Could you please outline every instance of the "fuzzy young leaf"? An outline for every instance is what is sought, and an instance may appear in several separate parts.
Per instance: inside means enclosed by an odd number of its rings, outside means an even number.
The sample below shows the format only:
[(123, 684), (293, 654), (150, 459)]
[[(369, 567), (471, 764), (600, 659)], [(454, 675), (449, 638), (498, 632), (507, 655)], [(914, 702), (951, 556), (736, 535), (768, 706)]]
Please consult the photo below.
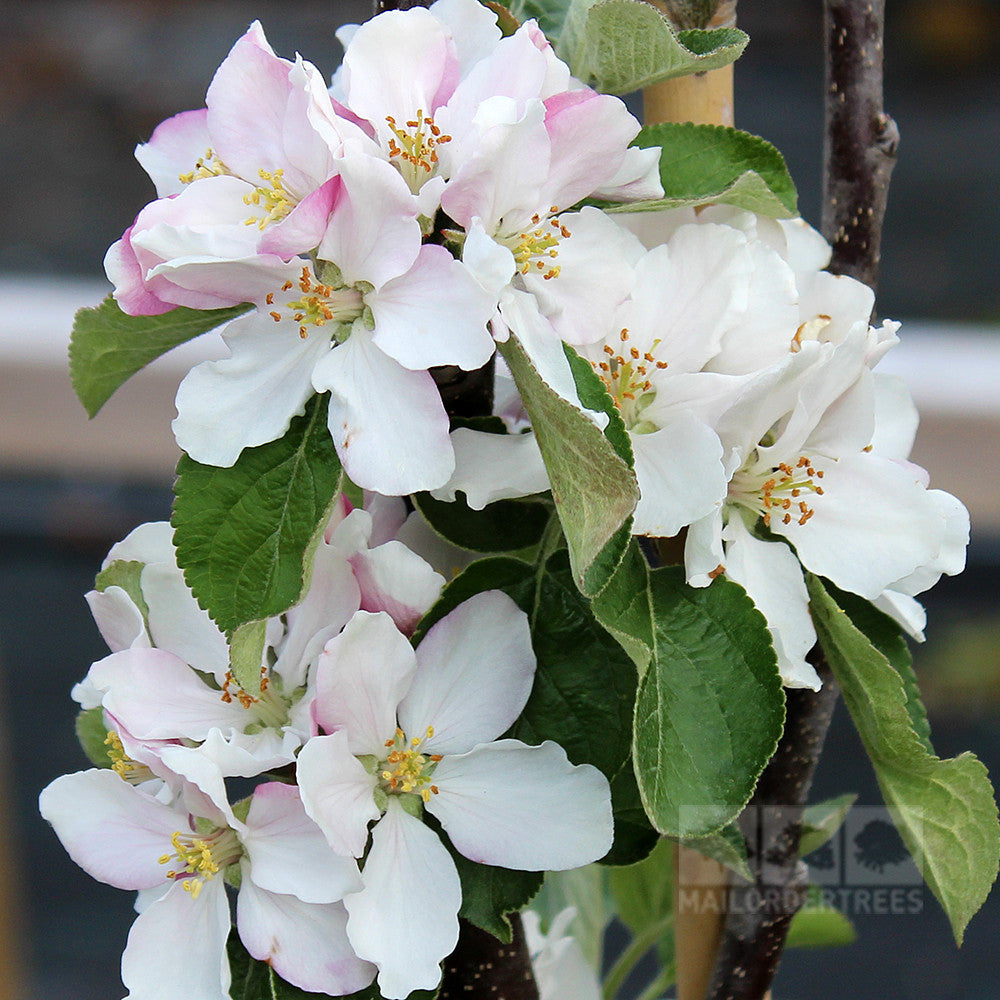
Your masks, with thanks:
[(829, 841), (843, 824), (848, 813), (856, 800), (857, 796), (849, 793), (806, 807), (803, 814), (799, 850), (800, 858), (806, 856)]
[(261, 619), (241, 625), (234, 629), (229, 641), (230, 657), (229, 664), (232, 675), (239, 687), (252, 696), (260, 690), (267, 621)]
[(341, 468), (326, 425), (327, 396), (320, 396), (308, 403), (305, 415), (294, 419), (283, 439), (243, 451), (233, 468), (205, 466), (184, 455), (179, 464), (172, 521), (178, 562), (197, 600), (222, 629), (230, 632), (241, 625), (281, 613), (299, 599), (303, 586), (303, 560), (338, 486)]
[(139, 610), (144, 620), (148, 623), (149, 610), (141, 589), (141, 575), (146, 563), (138, 561), (120, 560), (114, 560), (111, 564), (99, 572), (95, 578), (95, 589), (102, 592), (113, 586), (123, 589)]
[(680, 843), (723, 865), (749, 881), (753, 878), (748, 862), (746, 843), (737, 823), (733, 822), (716, 832), (702, 837), (683, 839)]
[(91, 709), (80, 711), (77, 715), (75, 722), (76, 735), (82, 749), (90, 762), (95, 766), (101, 768), (109, 768), (113, 765), (108, 752), (108, 729), (105, 722), (103, 708), (98, 706)]
[(248, 311), (252, 306), (244, 305), (214, 310), (200, 310), (178, 307), (160, 315), (132, 317), (123, 312), (112, 297), (108, 296), (99, 307), (80, 309), (75, 317), (69, 348), (70, 374), (75, 392), (92, 419), (110, 397), (124, 382), (150, 362), (175, 347), (224, 324)]
[[(578, 408), (552, 390), (541, 378), (518, 340), (512, 335), (500, 348), (516, 382), (531, 420), (552, 486), (552, 492), (567, 541), (575, 582), (587, 594), (598, 593), (610, 576), (624, 552), (622, 530), (638, 502), (638, 488), (634, 473), (611, 440)], [(621, 550), (609, 558), (609, 543)], [(596, 561), (598, 572), (590, 572)]]
[(702, 590), (685, 585), (683, 569), (672, 567), (651, 571), (649, 592), (653, 621), (654, 651), (652, 662), (641, 683), (635, 709), (634, 756), (639, 786), (650, 821), (664, 834), (688, 838), (714, 833), (733, 820), (750, 798), (759, 775), (776, 748), (784, 723), (784, 694), (765, 620), (741, 587), (721, 578)]
[(597, 90), (613, 94), (625, 94), (671, 78), (720, 68), (733, 62), (741, 55), (749, 40), (745, 33), (735, 28), (676, 31), (668, 18), (652, 5), (635, 0), (602, 0), (571, 5), (566, 18), (567, 28), (560, 40), (558, 51), (568, 62), (575, 76), (592, 83)]
[(660, 177), (665, 197), (656, 200), (606, 207), (609, 212), (648, 211), (718, 203), (726, 204), (776, 218), (788, 218), (797, 214), (797, 193), (781, 153), (764, 139), (730, 127), (717, 125), (682, 123), (664, 123), (644, 127), (632, 144), (645, 148), (656, 146), (661, 148)]
[(961, 943), (966, 925), (984, 901), (996, 877), (1000, 860), (1000, 829), (997, 808), (985, 766), (969, 752), (952, 759), (940, 759), (931, 752), (915, 728), (906, 685), (891, 664), (826, 591), (820, 579), (809, 576), (810, 608), (821, 644), (836, 677), (853, 720), (873, 764), (879, 785), (901, 836), (926, 881), (948, 915), (957, 943)]

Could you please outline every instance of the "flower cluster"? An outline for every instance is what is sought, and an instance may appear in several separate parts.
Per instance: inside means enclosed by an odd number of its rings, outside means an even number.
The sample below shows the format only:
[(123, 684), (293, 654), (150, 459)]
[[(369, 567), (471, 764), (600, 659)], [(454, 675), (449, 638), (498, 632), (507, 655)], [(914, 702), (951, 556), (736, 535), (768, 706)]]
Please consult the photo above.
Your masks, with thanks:
[(393, 496), (443, 485), (455, 468), (446, 415), (429, 368), (448, 365), (474, 371), (490, 360), (498, 337), (526, 315), (553, 346), (591, 315), (604, 316), (627, 291), (631, 273), (615, 247), (630, 237), (598, 210), (567, 211), (586, 197), (641, 198), (660, 193), (657, 151), (628, 147), (640, 127), (618, 99), (597, 93), (573, 80), (533, 21), (503, 39), (494, 14), (473, 0), (440, 0), (431, 8), (387, 13), (345, 34), (346, 53), (331, 93), (312, 64), (276, 57), (256, 22), (220, 66), (208, 90), (205, 109), (181, 113), (161, 124), (136, 156), (156, 183), (158, 198), (144, 208), (104, 261), (120, 307), (131, 315), (156, 315), (177, 306), (207, 309), (248, 303), (254, 307), (224, 330), (231, 357), (196, 367), (180, 385), (174, 431), (181, 447), (198, 462), (230, 467), (243, 449), (279, 438), (313, 393), (330, 391), (329, 426), (342, 463), (357, 485)]
[[(408, 637), (445, 582), (422, 557), (385, 533), (396, 527), (388, 510), (378, 520), (343, 503), (319, 546), (311, 586), (300, 605), (268, 623), (260, 684), (241, 688), (230, 671), (228, 643), (187, 591), (171, 550), (168, 524), (145, 524), (112, 549), (104, 568), (141, 567), (133, 588), (114, 584), (88, 595), (96, 621), (113, 652), (93, 666), (73, 695), (106, 726), (106, 766), (57, 778), (41, 795), (40, 808), (76, 862), (102, 882), (139, 891), (137, 918), (122, 960), (123, 979), (132, 997), (227, 998), (231, 975), (225, 949), (230, 920), (225, 884), (237, 890), (236, 927), (246, 950), (302, 989), (338, 996), (361, 990), (377, 975), (381, 994), (389, 999), (437, 986), (440, 962), (456, 945), (462, 890), (453, 855), (423, 817), (433, 816), (455, 851), (474, 862), (530, 871), (574, 868), (603, 856), (612, 842), (608, 781), (595, 767), (571, 764), (561, 747), (500, 738), (521, 713), (532, 688), (536, 666), (526, 617), (505, 594), (488, 590), (459, 605), (433, 625), (414, 649)], [(258, 781), (250, 797), (230, 803), (226, 779)]]
[[(820, 679), (805, 657), (816, 641), (802, 567), (874, 603), (920, 639), (925, 616), (914, 596), (963, 569), (970, 528), (965, 507), (949, 493), (928, 489), (927, 473), (907, 460), (917, 427), (916, 410), (902, 381), (872, 370), (897, 340), (897, 322), (868, 325), (875, 299), (870, 289), (849, 277), (828, 274), (830, 247), (801, 220), (781, 222), (718, 206), (695, 213), (688, 210), (617, 215), (637, 232), (633, 285), (607, 322), (586, 328), (601, 335), (566, 339), (591, 365), (613, 400), (631, 442), (641, 496), (634, 515), (634, 534), (668, 538), (685, 531), (684, 559), (689, 585), (703, 587), (722, 574), (744, 586), (768, 622), (784, 681), (788, 686), (819, 688)], [(452, 433), (459, 460), (455, 476), (434, 494), (450, 500), (461, 489), (474, 507), (547, 488), (546, 468), (531, 434), (493, 435), (460, 428)]]

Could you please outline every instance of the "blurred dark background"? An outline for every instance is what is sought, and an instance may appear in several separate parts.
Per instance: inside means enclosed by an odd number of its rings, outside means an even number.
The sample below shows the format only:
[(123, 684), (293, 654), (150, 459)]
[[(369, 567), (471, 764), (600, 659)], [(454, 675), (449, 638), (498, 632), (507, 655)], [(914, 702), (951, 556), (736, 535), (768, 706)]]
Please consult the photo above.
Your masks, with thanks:
[[(69, 688), (105, 650), (82, 599), (108, 547), (141, 521), (168, 517), (174, 456), (168, 425), (176, 372), (169, 369), (125, 389), (91, 426), (69, 392), (62, 360), (73, 305), (100, 299), (102, 256), (153, 192), (131, 152), (165, 116), (200, 105), (214, 69), (251, 20), (259, 17), (275, 50), (289, 57), (297, 50), (329, 74), (341, 54), (333, 33), (338, 24), (367, 17), (368, 4), (340, 2), (228, 2), (55, 0), (28, 4), (0, 1), (0, 165), (5, 188), (0, 199), (0, 679), (0, 745), (4, 886), (0, 904), (18, 940), (11, 956), (22, 974), (19, 991), (0, 992), (0, 1000), (111, 1000), (122, 995), (116, 970), (132, 913), (129, 895), (93, 883), (70, 863), (35, 809), (38, 791), (57, 775), (86, 765), (75, 742)], [(994, 345), (991, 323), (1000, 320), (1000, 290), (994, 246), (1000, 226), (1000, 104), (1000, 7), (982, 0), (888, 0), (886, 107), (899, 122), (903, 138), (886, 217), (880, 312), (931, 328), (942, 373), (952, 364), (949, 344)], [(972, 749), (1000, 775), (1000, 616), (996, 604), (1000, 504), (995, 500), (1000, 434), (1000, 367), (986, 372), (986, 402), (973, 412), (928, 413), (917, 454), (943, 488), (977, 498), (969, 572), (941, 584), (928, 598), (931, 642), (915, 650), (940, 754)], [(789, 954), (775, 987), (775, 1000), (879, 1000), (887, 994), (919, 1000), (986, 1000), (998, 996), (1000, 908), (996, 895), (973, 922), (960, 952), (934, 899), (925, 891), (920, 914), (856, 916), (860, 941), (844, 949)], [(740, 0), (739, 17), (752, 42), (737, 68), (737, 124), (772, 141), (783, 151), (799, 187), (802, 214), (818, 223), (822, 134), (820, 0)], [(879, 802), (871, 771), (841, 707), (817, 782), (817, 797), (858, 790), (864, 803)]]

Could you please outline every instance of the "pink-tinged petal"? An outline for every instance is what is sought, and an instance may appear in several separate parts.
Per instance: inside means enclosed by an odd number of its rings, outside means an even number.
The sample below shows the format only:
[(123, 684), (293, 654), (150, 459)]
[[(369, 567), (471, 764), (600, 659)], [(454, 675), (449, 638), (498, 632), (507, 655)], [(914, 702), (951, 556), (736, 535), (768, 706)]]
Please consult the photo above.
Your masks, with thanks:
[(865, 453), (843, 457), (834, 462), (815, 457), (826, 476), (822, 479), (824, 495), (807, 497), (814, 514), (804, 525), (794, 519), (787, 525), (772, 519), (772, 529), (791, 540), (804, 567), (831, 580), (836, 586), (872, 600), (894, 583), (920, 567), (932, 563), (940, 550), (945, 531), (945, 518), (937, 503), (929, 497), (924, 485), (909, 466)]
[(179, 113), (166, 120), (156, 127), (149, 141), (136, 147), (135, 156), (155, 184), (158, 198), (162, 198), (179, 193), (185, 186), (179, 177), (195, 169), (197, 161), (205, 156), (212, 144), (207, 125), (207, 108)]
[[(556, 221), (572, 234), (559, 240), (557, 258), (542, 257), (537, 261), (542, 267), (531, 267), (519, 280), (535, 298), (543, 315), (549, 320), (560, 339), (572, 344), (587, 344), (603, 339), (612, 328), (616, 310), (632, 290), (635, 279), (634, 266), (643, 257), (643, 249), (637, 238), (598, 209), (586, 207), (581, 212), (560, 216)], [(545, 278), (552, 263), (558, 266), (558, 273), (550, 279)]]
[(409, 692), (399, 706), (399, 724), (409, 737), (422, 738), (430, 725), (435, 733), (423, 743), (428, 752), (447, 754), (463, 753), (478, 744), (495, 739), (511, 725), (526, 704), (533, 683), (536, 666), (527, 617), (507, 595), (499, 591), (489, 591), (469, 598), (434, 625), (416, 649), (417, 671)]
[(135, 646), (149, 647), (151, 644), (148, 636), (142, 614), (125, 590), (119, 587), (112, 586), (103, 591), (90, 591), (85, 596), (93, 617), (102, 636), (112, 652), (116, 652)]
[(591, 765), (572, 765), (559, 745), (549, 741), (534, 747), (509, 739), (477, 747), (466, 754), (445, 757), (438, 765), (433, 777), (439, 793), (432, 796), (426, 807), (440, 821), (457, 850), (474, 862), (527, 871), (566, 870), (594, 862), (610, 850), (613, 834), (610, 788), (604, 775)]
[(127, 1000), (171, 1000), (182, 997), (186, 1000), (228, 1000), (231, 975), (226, 946), (230, 925), (230, 914), (222, 878), (214, 878), (204, 884), (196, 899), (179, 884), (175, 884), (163, 897), (145, 908), (133, 924), (122, 960), (122, 981), (129, 990)]
[(92, 682), (105, 691), (104, 706), (136, 738), (146, 740), (184, 738), (202, 741), (213, 727), (243, 729), (254, 718), (236, 701), (225, 703), (218, 692), (208, 687), (191, 667), (174, 654), (166, 650), (135, 648), (115, 653), (94, 664), (88, 675)]
[(277, 223), (269, 225), (260, 241), (259, 248), (261, 253), (278, 255), (287, 260), (298, 254), (307, 252), (318, 245), (326, 232), (330, 217), (342, 193), (343, 183), (339, 176), (334, 176), (301, 200), (285, 219)]
[(468, 269), (441, 246), (429, 245), (422, 247), (414, 265), (406, 274), (386, 283), (382, 289), (368, 298), (375, 322), (373, 340), (378, 347), (409, 370), (420, 370), (441, 365), (454, 365), (469, 371), (482, 367), (493, 354), (496, 346), (486, 327), (496, 307), (496, 301), (486, 292)]
[(270, 781), (255, 789), (241, 840), (247, 855), (250, 880), (263, 890), (294, 896), (306, 903), (332, 903), (361, 888), (361, 880), (356, 862), (333, 852), (321, 830), (307, 815), (297, 787)]
[(392, 540), (373, 549), (359, 552), (350, 559), (361, 593), (361, 609), (370, 612), (385, 611), (392, 619), (399, 631), (408, 636), (412, 635), (419, 621), (439, 596), (446, 580), (423, 559), (399, 541)]
[(142, 570), (141, 581), (142, 592), (148, 606), (149, 631), (155, 646), (173, 653), (195, 669), (212, 674), (221, 682), (228, 668), (229, 654), (228, 644), (224, 635), (197, 602), (184, 580), (181, 570), (172, 561), (147, 564)]
[(327, 421), (338, 455), (350, 479), (361, 487), (393, 497), (436, 488), (448, 479), (455, 465), (449, 434), (449, 421), (434, 380), (427, 371), (415, 372), (404, 368), (374, 345), (370, 334), (361, 320), (355, 321), (349, 339), (325, 357), (313, 370), (313, 386), (318, 392), (332, 390)]
[(113, 244), (108, 250), (104, 260), (104, 266), (107, 277), (114, 286), (114, 298), (124, 312), (132, 316), (157, 315), (165, 313), (176, 306), (172, 303), (164, 301), (148, 289), (143, 282), (142, 269), (131, 241), (133, 228), (129, 228), (120, 240)]
[(268, 963), (282, 979), (303, 990), (338, 997), (353, 993), (367, 986), (376, 975), (374, 966), (357, 958), (346, 937), (347, 912), (341, 903), (317, 904), (303, 902), (295, 897), (262, 890), (245, 874), (237, 902), (237, 927), (241, 940), (252, 957)]
[(801, 567), (795, 555), (784, 543), (762, 541), (752, 536), (738, 515), (730, 520), (724, 531), (726, 543), (726, 577), (744, 587), (757, 608), (765, 617), (778, 659), (778, 667), (784, 686), (819, 690), (822, 683), (813, 666), (807, 662), (806, 656), (817, 640), (808, 607), (809, 599)]
[(436, 499), (453, 501), (459, 491), (463, 492), (469, 506), (475, 510), (481, 510), (488, 504), (501, 499), (518, 498), (550, 489), (548, 476), (534, 434), (493, 434), (459, 427), (451, 434), (456, 456), (456, 471), (446, 484), (432, 494)]
[(297, 779), (305, 812), (320, 828), (331, 848), (343, 857), (362, 857), (368, 841), (368, 823), (379, 819), (380, 811), (374, 802), (373, 792), (378, 780), (366, 770), (349, 749), (346, 734), (342, 733), (314, 737), (302, 748), (297, 761)]
[(406, 272), (414, 262), (420, 249), (422, 236), (410, 190), (398, 171), (386, 161), (369, 156), (349, 155), (338, 161), (343, 190), (330, 216), (328, 227), (318, 249), (319, 258), (337, 265), (347, 286), (363, 280), (378, 289), (388, 281)]
[(551, 144), (551, 160), (544, 190), (550, 204), (568, 208), (593, 192), (596, 188), (612, 181), (624, 161), (625, 151), (639, 130), (639, 124), (618, 98), (597, 93), (586, 87), (554, 95), (545, 101), (546, 113), (545, 122)]
[(41, 815), (51, 824), (70, 857), (95, 879), (122, 889), (145, 889), (165, 883), (167, 868), (158, 863), (160, 857), (171, 851), (171, 836), (180, 828), (185, 828), (185, 818), (176, 810), (137, 790), (111, 769), (93, 769), (61, 776), (48, 785), (38, 798)]
[(372, 122), (381, 133), (387, 134), (386, 116), (393, 116), (401, 126), (419, 110), (430, 116), (448, 99), (458, 79), (459, 67), (454, 43), (447, 28), (427, 11), (417, 8), (411, 10), (387, 12), (361, 26), (354, 34), (345, 52), (341, 78), (348, 106), (356, 113)]
[(440, 979), (439, 963), (454, 949), (458, 939), (458, 911), (461, 904), (461, 886), (453, 860), (435, 833), (403, 809), (396, 798), (391, 796), (386, 814), (374, 829), (372, 845), (362, 874), (364, 889), (344, 899), (349, 915), (347, 934), (358, 956), (374, 963), (379, 967), (378, 984), (382, 996), (390, 1000), (401, 1000), (417, 989), (435, 989)]
[(330, 353), (330, 337), (320, 329), (312, 329), (306, 338), (299, 337), (299, 326), (291, 319), (276, 323), (266, 314), (255, 313), (232, 324), (225, 339), (232, 353), (229, 358), (201, 363), (191, 370), (178, 388), (176, 403), (178, 415), (171, 424), (179, 446), (198, 462), (223, 467), (233, 466), (243, 449), (281, 438), (293, 417), (302, 413), (314, 392), (311, 379), (314, 368)]
[(410, 686), (417, 666), (417, 659), (411, 646), (387, 614), (359, 611), (338, 635), (328, 642), (319, 660), (316, 676), (317, 698), (316, 718), (327, 732), (345, 731), (351, 752), (355, 754), (382, 754), (386, 740), (391, 740), (395, 732), (397, 707)]
[(728, 479), (722, 465), (722, 445), (714, 431), (700, 420), (686, 411), (671, 414), (656, 432), (630, 435), (635, 461), (635, 470), (641, 494), (635, 511), (634, 534), (656, 537), (671, 537), (693, 522), (721, 508), (727, 492)]

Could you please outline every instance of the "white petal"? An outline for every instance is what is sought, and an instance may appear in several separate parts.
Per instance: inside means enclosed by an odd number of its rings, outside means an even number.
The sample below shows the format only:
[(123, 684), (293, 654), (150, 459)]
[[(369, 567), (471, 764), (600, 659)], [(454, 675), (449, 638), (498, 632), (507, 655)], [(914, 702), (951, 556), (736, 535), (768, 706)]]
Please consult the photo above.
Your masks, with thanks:
[(766, 619), (778, 659), (778, 666), (784, 684), (789, 687), (805, 687), (818, 691), (822, 682), (814, 668), (804, 659), (817, 639), (808, 608), (809, 599), (801, 568), (793, 552), (783, 543), (762, 541), (751, 536), (739, 517), (733, 517), (726, 528), (726, 576), (744, 587), (758, 609)]
[(307, 903), (332, 903), (361, 888), (359, 871), (354, 861), (332, 852), (321, 830), (306, 814), (297, 787), (270, 781), (255, 788), (241, 841), (249, 857), (250, 879), (263, 890), (294, 896)]
[(439, 838), (420, 821), (405, 812), (394, 797), (390, 798), (388, 811), (374, 829), (372, 846), (363, 871), (364, 890), (346, 897), (345, 904), (349, 914), (348, 936), (358, 956), (379, 966), (378, 986), (386, 1000), (401, 1000), (417, 989), (435, 989), (440, 979), (439, 963), (454, 949), (458, 939), (458, 910), (461, 904), (461, 887), (454, 863)]
[(312, 329), (304, 340), (299, 336), (298, 325), (290, 319), (276, 324), (267, 314), (255, 313), (231, 325), (226, 340), (233, 356), (222, 360), (204, 362), (194, 367), (180, 384), (176, 399), (178, 414), (172, 425), (179, 446), (198, 462), (225, 467), (232, 466), (243, 449), (281, 438), (294, 415), (301, 414), (314, 391), (311, 382), (313, 369), (330, 351), (330, 338), (320, 329)]
[(458, 491), (464, 492), (469, 508), (480, 511), (488, 504), (500, 499), (517, 498), (548, 490), (550, 486), (548, 475), (534, 433), (514, 434), (494, 434), (458, 427), (451, 436), (456, 458), (456, 470), (445, 485), (431, 492), (435, 499), (453, 501)]
[(901, 377), (876, 373), (874, 377), (875, 403), (875, 433), (871, 442), (873, 452), (889, 458), (908, 459), (914, 442), (919, 421), (917, 409), (905, 382)]
[(571, 765), (560, 745), (547, 741), (537, 747), (509, 739), (478, 747), (465, 754), (445, 757), (438, 765), (433, 777), (439, 793), (430, 797), (427, 807), (440, 821), (458, 851), (475, 862), (528, 871), (563, 870), (579, 867), (601, 858), (611, 848), (613, 829), (609, 783), (602, 773), (590, 765)]
[(237, 907), (237, 926), (240, 937), (251, 956), (272, 966), (281, 978), (303, 990), (334, 996), (350, 995), (368, 985), (375, 975), (375, 967), (357, 958), (346, 937), (347, 912), (341, 903), (317, 904), (305, 903), (295, 897), (261, 890), (245, 877), (239, 893)]
[(303, 804), (308, 816), (320, 827), (333, 850), (344, 856), (361, 857), (368, 840), (368, 823), (379, 818), (380, 812), (374, 802), (373, 793), (376, 783), (374, 775), (368, 773), (348, 748), (346, 736), (342, 733), (312, 738), (300, 752), (297, 763), (297, 778)]
[(231, 975), (226, 946), (230, 925), (230, 916), (222, 878), (216, 878), (204, 883), (196, 900), (178, 883), (164, 896), (144, 909), (133, 924), (122, 960), (122, 980), (130, 992), (125, 1000), (216, 1000), (228, 1000)]
[(519, 715), (530, 694), (536, 667), (527, 616), (507, 595), (499, 591), (488, 591), (463, 602), (430, 629), (416, 650), (418, 667), (409, 692), (399, 705), (399, 724), (409, 738), (422, 738), (429, 725), (435, 733), (423, 743), (427, 752), (448, 754), (463, 753), (479, 743), (491, 741), (505, 731)]
[(327, 733), (344, 730), (352, 754), (381, 754), (386, 740), (392, 739), (395, 732), (397, 707), (409, 688), (417, 665), (417, 659), (406, 637), (401, 634), (388, 614), (358, 611), (340, 634), (328, 642), (318, 663), (316, 717)]
[(641, 493), (635, 512), (633, 534), (671, 538), (683, 527), (720, 508), (726, 493), (727, 481), (722, 464), (722, 445), (714, 431), (700, 420), (685, 411), (676, 412), (659, 430), (652, 433), (630, 435), (635, 461), (635, 470)]
[(171, 563), (175, 561), (173, 542), (173, 528), (168, 521), (146, 522), (135, 528), (121, 541), (113, 545), (102, 565), (102, 569), (107, 569), (115, 560), (136, 561), (144, 563), (165, 562)]
[(125, 590), (116, 586), (111, 586), (102, 591), (93, 590), (84, 595), (89, 607), (100, 632), (112, 652), (117, 652), (135, 645), (148, 647), (150, 644), (142, 614)]
[(171, 851), (171, 835), (184, 825), (184, 817), (175, 810), (138, 791), (109, 769), (94, 769), (61, 776), (48, 785), (39, 796), (39, 808), (42, 815), (52, 826), (71, 858), (94, 878), (119, 888), (140, 889), (165, 884), (167, 868), (157, 863), (160, 856)]
[(430, 373), (409, 371), (376, 347), (361, 320), (355, 322), (349, 340), (332, 351), (313, 372), (313, 384), (317, 391), (332, 390), (327, 421), (339, 456), (351, 480), (361, 487), (394, 497), (437, 487), (447, 480), (454, 467), (454, 457), (449, 437), (449, 421), (434, 381)]

